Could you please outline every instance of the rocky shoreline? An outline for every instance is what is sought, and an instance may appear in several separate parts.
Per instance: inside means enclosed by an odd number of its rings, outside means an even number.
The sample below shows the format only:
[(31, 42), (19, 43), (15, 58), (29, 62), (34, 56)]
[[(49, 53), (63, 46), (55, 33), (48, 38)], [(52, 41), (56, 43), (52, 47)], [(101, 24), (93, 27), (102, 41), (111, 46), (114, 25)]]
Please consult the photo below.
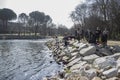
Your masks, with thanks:
[(68, 47), (66, 48), (62, 42), (62, 40), (59, 44), (59, 48), (58, 45), (56, 47), (55, 40), (51, 40), (46, 43), (46, 44), (49, 48), (49, 49), (53, 51), (53, 54), (54, 58), (58, 64), (63, 64), (64, 71), (59, 72), (59, 75), (56, 75), (49, 78), (50, 79), (45, 78), (44, 80), (120, 80), (120, 47), (118, 46), (108, 46), (104, 48), (100, 45), (96, 45), (87, 43), (78, 43), (78, 41), (73, 40), (69, 41), (70, 43)]

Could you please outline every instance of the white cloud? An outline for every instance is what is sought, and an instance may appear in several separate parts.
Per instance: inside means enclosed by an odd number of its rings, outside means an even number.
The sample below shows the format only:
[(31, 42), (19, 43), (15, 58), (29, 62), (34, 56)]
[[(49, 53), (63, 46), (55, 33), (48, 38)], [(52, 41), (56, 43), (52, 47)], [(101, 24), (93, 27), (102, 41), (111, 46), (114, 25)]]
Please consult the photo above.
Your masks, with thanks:
[(77, 6), (77, 4), (78, 4), (82, 1), (84, 0), (6, 0), (4, 7), (12, 9), (18, 14), (22, 13), (23, 12), (29, 14), (30, 12), (38, 10), (38, 11), (43, 12), (46, 14), (50, 15), (52, 18), (54, 23), (57, 24), (57, 23), (65, 25), (68, 27), (71, 27), (73, 24), (70, 19), (69, 17), (68, 19), (70, 12), (74, 10), (75, 6)]

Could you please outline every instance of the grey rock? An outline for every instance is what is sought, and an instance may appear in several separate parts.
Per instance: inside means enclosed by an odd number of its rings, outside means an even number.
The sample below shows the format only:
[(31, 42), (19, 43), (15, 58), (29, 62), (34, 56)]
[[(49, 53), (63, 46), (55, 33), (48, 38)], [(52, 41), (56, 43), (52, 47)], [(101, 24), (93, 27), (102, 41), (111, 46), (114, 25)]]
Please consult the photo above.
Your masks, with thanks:
[(94, 54), (96, 50), (95, 46), (89, 46), (89, 47), (81, 49), (80, 52), (81, 55), (86, 56), (93, 54)]
[(77, 56), (78, 52), (73, 52), (75, 53), (71, 53), (71, 56)]
[(91, 80), (103, 80), (99, 77), (95, 77)]
[(120, 57), (120, 53), (116, 53), (113, 55), (110, 56), (112, 57), (116, 60)]
[(110, 50), (105, 48), (101, 48), (100, 50), (99, 48), (99, 52), (104, 56), (108, 56), (113, 54)]
[(108, 70), (107, 70), (103, 72), (103, 76), (104, 75), (108, 78), (114, 77), (117, 76), (118, 72), (118, 69), (117, 68), (113, 68)]
[(86, 70), (80, 74), (83, 76), (85, 76), (89, 78), (90, 80), (97, 76), (97, 71), (94, 69), (88, 69), (90, 70)]
[(112, 48), (113, 52), (117, 53), (120, 52), (120, 46), (116, 45), (112, 46)]
[(83, 57), (83, 60), (87, 61), (89, 63), (93, 63), (93, 61), (97, 58), (98, 58), (100, 57), (95, 54), (93, 54), (88, 56)]
[(106, 69), (110, 67), (115, 67), (117, 63), (116, 62), (114, 58), (110, 57), (102, 57), (95, 59), (95, 61), (93, 63), (93, 64), (96, 68), (105, 70)]
[(75, 59), (67, 64), (68, 68), (70, 66), (72, 66), (77, 63), (77, 62), (81, 60), (81, 56), (80, 58)]
[(77, 69), (77, 70), (85, 64), (88, 62), (84, 61), (81, 61), (77, 64), (73, 65), (70, 69), (71, 70)]
[(80, 50), (84, 48), (88, 47), (87, 44), (80, 43), (78, 50)]
[(70, 62), (75, 59), (76, 59), (76, 56), (73, 56), (72, 58), (68, 60)]
[(116, 77), (113, 77), (111, 78), (105, 80), (120, 80), (120, 79)]
[(120, 59), (118, 59), (117, 62), (117, 68), (120, 69)]
[(76, 48), (72, 48), (70, 51), (70, 53), (73, 53), (78, 51), (78, 49)]

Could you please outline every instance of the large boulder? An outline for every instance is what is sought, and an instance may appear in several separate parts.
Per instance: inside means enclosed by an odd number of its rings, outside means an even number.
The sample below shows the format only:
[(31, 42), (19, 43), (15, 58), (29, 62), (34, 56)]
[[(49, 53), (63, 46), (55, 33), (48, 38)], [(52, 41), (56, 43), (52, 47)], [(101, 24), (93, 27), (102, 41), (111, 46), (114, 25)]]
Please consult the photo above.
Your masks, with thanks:
[(84, 48), (88, 47), (88, 45), (83, 43), (80, 43), (79, 46), (78, 50), (80, 50)]
[(112, 57), (116, 60), (120, 57), (120, 53), (116, 53), (113, 55), (110, 56)]
[(74, 48), (75, 47), (79, 47), (80, 43), (79, 44), (77, 40), (76, 42), (73, 43)]
[(111, 67), (115, 67), (117, 63), (116, 62), (114, 58), (110, 57), (103, 57), (95, 59), (95, 62), (94, 60), (93, 64), (96, 68), (105, 70), (106, 69)]
[(70, 62), (74, 60), (74, 58), (75, 60), (77, 56), (73, 56), (72, 58), (68, 60)]
[(78, 52), (78, 49), (76, 48), (72, 48), (70, 51), (70, 53)]
[(97, 76), (97, 72), (96, 69), (92, 69), (92, 68), (88, 70), (84, 70), (80, 72), (82, 76), (85, 76), (89, 78), (89, 80), (90, 80)]
[(99, 77), (95, 77), (91, 80), (103, 80)]
[(70, 58), (67, 56), (63, 56), (62, 60), (68, 60)]
[(120, 69), (118, 69), (118, 75), (120, 79)]
[(67, 64), (68, 68), (70, 66), (72, 66), (81, 60), (81, 57), (80, 57), (76, 59), (75, 59)]
[(111, 78), (105, 80), (120, 80), (120, 79), (116, 77), (113, 77)]
[(118, 59), (117, 62), (117, 68), (120, 69), (120, 59)]
[(85, 64), (88, 62), (85, 61), (80, 61), (80, 62), (74, 65), (70, 68), (70, 70), (74, 70), (77, 69), (77, 70)]
[(60, 50), (64, 49), (64, 46), (60, 46)]
[(117, 68), (114, 68), (107, 70), (103, 72), (103, 75), (107, 77), (108, 78), (116, 77), (118, 73), (118, 69)]
[(71, 53), (71, 56), (77, 56), (78, 52), (73, 52), (75, 53)]
[[(59, 55), (60, 56), (64, 56), (66, 53), (62, 51), (61, 52)], [(58, 56), (58, 55), (57, 54), (57, 56)]]
[(95, 46), (89, 46), (89, 47), (81, 49), (80, 52), (81, 55), (86, 56), (93, 54), (97, 51), (96, 50)]
[(97, 73), (95, 69), (90, 69), (85, 71), (86, 75), (84, 76), (86, 76), (90, 79), (95, 78), (93, 77), (97, 76)]
[(72, 73), (71, 73), (66, 76), (65, 80), (89, 80), (87, 77), (83, 76), (82, 76), (78, 73), (74, 73), (76, 72)]
[(120, 46), (119, 45), (115, 45), (113, 46), (112, 47), (112, 51), (116, 53), (120, 52)]
[(72, 45), (76, 42), (74, 40), (70, 40), (69, 43), (69, 45)]
[(83, 60), (88, 62), (89, 63), (93, 63), (93, 61), (97, 58), (98, 58), (100, 57), (95, 54), (93, 54), (88, 56), (83, 57)]
[(106, 56), (113, 55), (113, 54), (109, 49), (105, 48), (100, 48), (99, 50), (100, 54), (103, 54), (101, 55)]

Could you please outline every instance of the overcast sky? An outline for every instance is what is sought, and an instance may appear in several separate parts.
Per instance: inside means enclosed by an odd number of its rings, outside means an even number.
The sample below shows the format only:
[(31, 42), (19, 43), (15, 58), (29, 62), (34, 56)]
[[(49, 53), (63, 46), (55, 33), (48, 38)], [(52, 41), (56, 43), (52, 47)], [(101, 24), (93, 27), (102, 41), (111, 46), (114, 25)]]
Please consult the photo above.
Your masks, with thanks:
[(0, 8), (9, 8), (16, 12), (17, 14), (24, 13), (22, 12), (29, 14), (30, 12), (38, 10), (38, 11), (43, 12), (46, 14), (51, 16), (53, 20), (53, 23), (58, 24), (56, 25), (61, 24), (62, 24), (68, 27), (69, 29), (73, 24), (70, 18), (69, 17), (69, 13), (70, 15), (71, 11), (73, 11), (75, 7), (79, 4), (85, 0), (0, 0)]

